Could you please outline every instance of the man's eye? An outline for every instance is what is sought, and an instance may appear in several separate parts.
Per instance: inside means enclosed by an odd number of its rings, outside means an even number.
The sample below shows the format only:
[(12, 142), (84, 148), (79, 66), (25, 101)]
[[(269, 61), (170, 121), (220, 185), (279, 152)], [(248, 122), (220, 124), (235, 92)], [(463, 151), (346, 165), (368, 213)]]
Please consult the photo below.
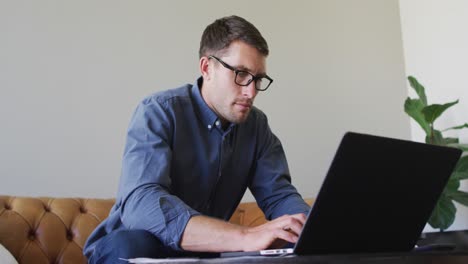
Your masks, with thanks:
[(240, 71), (237, 73), (238, 77), (242, 78), (246, 78), (250, 76), (251, 75), (247, 72), (243, 71)]

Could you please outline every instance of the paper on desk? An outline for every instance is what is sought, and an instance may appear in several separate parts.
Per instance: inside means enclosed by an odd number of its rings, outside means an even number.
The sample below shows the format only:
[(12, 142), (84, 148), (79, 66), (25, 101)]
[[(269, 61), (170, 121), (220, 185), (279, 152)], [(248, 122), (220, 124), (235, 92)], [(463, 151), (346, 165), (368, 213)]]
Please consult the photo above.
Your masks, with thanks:
[(199, 262), (200, 258), (166, 258), (162, 259), (146, 258), (134, 258), (130, 259), (118, 258), (121, 260), (128, 261), (129, 263), (140, 264), (148, 264), (167, 263), (177, 263), (184, 262), (182, 263), (189, 262)]

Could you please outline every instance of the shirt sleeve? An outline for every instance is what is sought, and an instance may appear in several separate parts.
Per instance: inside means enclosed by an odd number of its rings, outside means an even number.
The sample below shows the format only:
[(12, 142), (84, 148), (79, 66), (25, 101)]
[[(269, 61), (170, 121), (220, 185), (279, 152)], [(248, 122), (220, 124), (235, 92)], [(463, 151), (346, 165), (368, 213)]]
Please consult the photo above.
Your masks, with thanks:
[(252, 193), (255, 197), (258, 204), (264, 213), (267, 219), (271, 220), (286, 214), (293, 214), (302, 213), (307, 214), (310, 209), (309, 205), (306, 203), (291, 182), (291, 178), (284, 150), (279, 139), (273, 134), (268, 124), (267, 117), (263, 114), (258, 117), (259, 128), (257, 136), (258, 150), (254, 173), (249, 187)]
[(181, 250), (180, 243), (185, 228), (190, 218), (199, 213), (187, 205), (180, 199), (172, 194), (170, 173), (172, 152), (170, 145), (173, 129), (170, 116), (161, 103), (154, 98), (146, 98), (137, 108), (130, 123), (127, 133), (127, 140), (124, 152), (122, 171), (118, 195), (120, 206), (121, 221), (126, 228), (147, 230), (160, 239), (162, 243), (176, 250)]

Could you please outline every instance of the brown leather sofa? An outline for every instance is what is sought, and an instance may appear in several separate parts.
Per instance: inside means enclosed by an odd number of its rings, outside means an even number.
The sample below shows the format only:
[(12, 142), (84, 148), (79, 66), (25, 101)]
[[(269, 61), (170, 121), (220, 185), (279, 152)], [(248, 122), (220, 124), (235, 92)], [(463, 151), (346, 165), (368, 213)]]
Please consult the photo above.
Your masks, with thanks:
[[(82, 254), (82, 250), (88, 236), (102, 220), (106, 218), (115, 200), (111, 199), (60, 198), (46, 197), (37, 198), (31, 197), (0, 196), (0, 244), (10, 251), (19, 263), (32, 263), (36, 264), (47, 263), (87, 263), (86, 257)], [(266, 222), (263, 214), (254, 202), (240, 204), (229, 222), (249, 226), (255, 226)], [(312, 199), (306, 199), (307, 203), (312, 204)]]

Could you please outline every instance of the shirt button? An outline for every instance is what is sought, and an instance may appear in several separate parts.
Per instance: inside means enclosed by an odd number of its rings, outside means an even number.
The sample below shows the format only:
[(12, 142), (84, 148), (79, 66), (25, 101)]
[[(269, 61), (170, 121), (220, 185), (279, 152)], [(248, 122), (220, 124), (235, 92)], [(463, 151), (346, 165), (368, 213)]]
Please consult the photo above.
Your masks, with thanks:
[(220, 121), (216, 121), (215, 124), (215, 125), (219, 127), (220, 125)]
[(208, 125), (208, 129), (211, 129), (213, 127), (210, 125)]

